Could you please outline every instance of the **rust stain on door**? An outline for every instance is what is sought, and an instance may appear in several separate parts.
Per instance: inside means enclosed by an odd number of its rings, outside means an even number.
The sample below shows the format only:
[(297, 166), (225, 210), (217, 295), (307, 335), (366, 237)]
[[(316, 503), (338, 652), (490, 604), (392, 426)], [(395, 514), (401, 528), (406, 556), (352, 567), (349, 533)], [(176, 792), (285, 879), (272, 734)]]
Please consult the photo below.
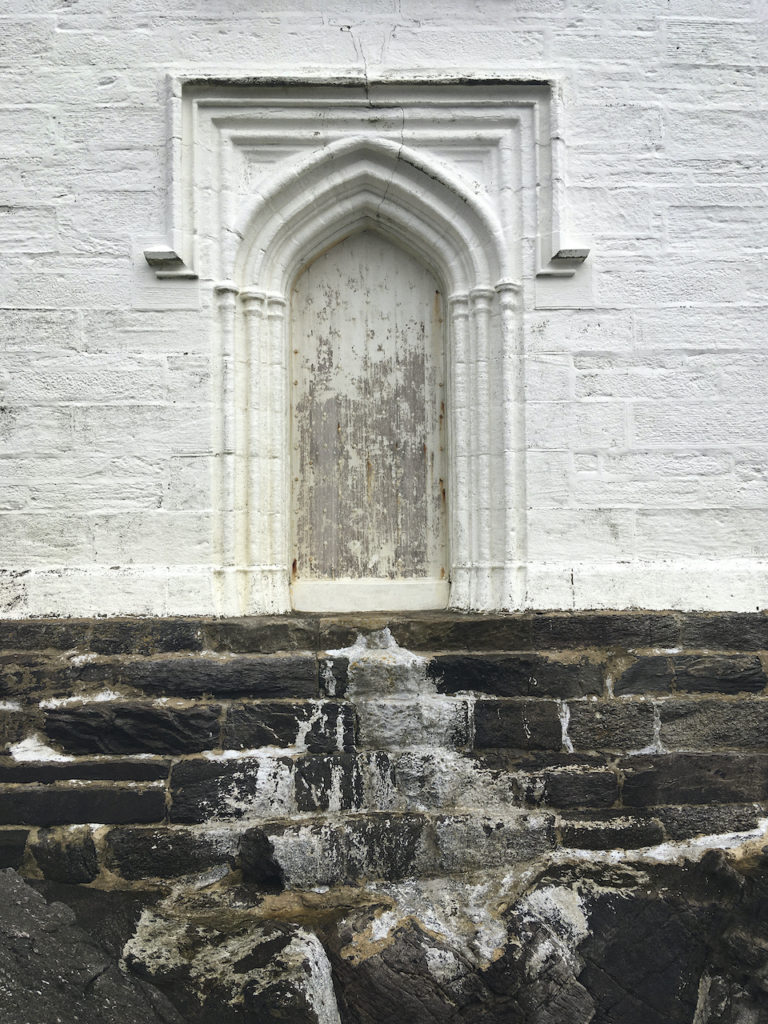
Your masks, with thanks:
[(445, 521), (443, 299), (433, 274), (413, 257), (374, 232), (362, 232), (348, 238), (315, 260), (298, 278), (291, 299), (292, 401), (292, 574), (296, 579), (383, 578), (444, 578), (447, 562)]

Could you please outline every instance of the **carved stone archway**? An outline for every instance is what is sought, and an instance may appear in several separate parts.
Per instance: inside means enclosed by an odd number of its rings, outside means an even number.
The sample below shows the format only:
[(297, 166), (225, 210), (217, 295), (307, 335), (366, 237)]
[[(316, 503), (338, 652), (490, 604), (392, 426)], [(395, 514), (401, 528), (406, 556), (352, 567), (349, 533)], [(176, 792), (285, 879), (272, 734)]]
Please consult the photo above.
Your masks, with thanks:
[(414, 255), (438, 280), (447, 298), (446, 364), (448, 389), (450, 606), (487, 610), (522, 607), (525, 593), (526, 536), (524, 397), (520, 317), (525, 277), (571, 275), (584, 253), (559, 249), (555, 129), (548, 86), (501, 83), (252, 83), (172, 82), (174, 116), (172, 249), (145, 253), (160, 278), (197, 276), (209, 282), (214, 303), (213, 577), (221, 614), (289, 611), (289, 424), (287, 302), (294, 279), (313, 258), (355, 232), (373, 230)]

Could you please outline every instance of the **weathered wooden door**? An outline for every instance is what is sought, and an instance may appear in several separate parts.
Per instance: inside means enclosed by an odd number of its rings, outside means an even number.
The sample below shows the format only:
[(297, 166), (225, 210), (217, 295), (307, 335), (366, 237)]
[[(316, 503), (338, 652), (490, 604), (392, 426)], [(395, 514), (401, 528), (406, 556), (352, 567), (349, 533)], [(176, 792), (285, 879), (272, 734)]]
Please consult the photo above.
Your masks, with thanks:
[(324, 610), (350, 610), (440, 607), (448, 599), (446, 521), (444, 369), (442, 296), (432, 273), (413, 257), (373, 231), (363, 231), (344, 240), (312, 262), (298, 277), (291, 298), (291, 406), (292, 588), (294, 608)]

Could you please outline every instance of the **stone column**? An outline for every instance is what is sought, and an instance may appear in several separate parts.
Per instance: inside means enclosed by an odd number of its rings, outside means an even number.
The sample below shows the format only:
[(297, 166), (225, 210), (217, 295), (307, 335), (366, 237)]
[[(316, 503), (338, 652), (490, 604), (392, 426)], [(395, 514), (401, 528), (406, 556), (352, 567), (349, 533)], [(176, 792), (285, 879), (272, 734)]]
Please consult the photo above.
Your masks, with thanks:
[(491, 304), (495, 296), (494, 289), (478, 287), (470, 291), (472, 333), (474, 344), (472, 367), (473, 385), (472, 434), (471, 449), (473, 464), (474, 513), (473, 518), (473, 568), (470, 592), (470, 607), (485, 610), (490, 607), (490, 588), (492, 565), (491, 483), (490, 476), (490, 391), (489, 386), (490, 326)]
[(231, 281), (223, 281), (213, 286), (217, 314), (214, 327), (212, 370), (212, 465), (211, 473), (212, 493), (214, 589), (217, 610), (222, 614), (236, 614), (238, 610), (234, 581), (234, 568), (236, 561), (235, 528), (235, 496), (234, 438), (235, 424), (234, 366), (235, 331), (237, 286)]
[(239, 570), (242, 613), (252, 612), (253, 587), (251, 576), (263, 558), (259, 533), (259, 513), (263, 500), (263, 479), (266, 460), (263, 453), (266, 404), (264, 391), (265, 341), (264, 334), (265, 294), (255, 288), (245, 288), (240, 293), (243, 315), (243, 329), (240, 336), (240, 357), (236, 363), (238, 373), (237, 390), (238, 411), (236, 501), (238, 527), (237, 562)]
[(468, 608), (470, 585), (469, 574), (473, 556), (471, 543), (472, 529), (473, 488), (471, 476), (470, 443), (470, 419), (472, 398), (469, 375), (469, 297), (465, 294), (455, 294), (448, 297), (450, 351), (448, 355), (449, 377), (450, 442), (452, 475), (449, 481), (451, 589), (450, 603), (453, 607)]
[(290, 610), (288, 535), (290, 522), (289, 505), (289, 492), (290, 457), (288, 435), (290, 413), (288, 379), (286, 300), (281, 294), (271, 293), (267, 297), (267, 323), (268, 369), (266, 377), (268, 390), (266, 443), (267, 461), (265, 478), (268, 482), (268, 491), (265, 495), (265, 505), (268, 510), (269, 521), (267, 537), (267, 546), (269, 553), (267, 580), (268, 592), (267, 596), (268, 610), (274, 613)]
[(522, 350), (521, 307), (521, 284), (505, 278), (496, 285), (501, 312), (503, 397), (502, 414), (503, 428), (505, 529), (504, 534), (504, 583), (499, 608), (522, 608), (526, 598), (527, 522), (524, 354)]

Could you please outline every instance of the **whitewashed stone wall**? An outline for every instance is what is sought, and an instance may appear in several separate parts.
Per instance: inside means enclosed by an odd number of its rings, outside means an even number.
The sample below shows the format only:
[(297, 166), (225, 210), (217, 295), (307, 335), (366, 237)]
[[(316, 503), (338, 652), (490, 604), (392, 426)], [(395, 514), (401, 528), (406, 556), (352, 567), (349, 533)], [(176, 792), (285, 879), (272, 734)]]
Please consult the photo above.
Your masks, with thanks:
[(0, 607), (4, 615), (216, 612), (211, 566), (211, 345), (206, 293), (196, 281), (157, 281), (141, 252), (167, 237), (167, 75), (176, 74), (248, 75), (461, 73), (554, 82), (567, 158), (564, 204), (568, 237), (590, 245), (591, 256), (577, 277), (525, 290), (527, 605), (540, 608), (611, 607), (756, 608), (764, 604), (768, 574), (768, 440), (765, 237), (768, 145), (765, 80), (768, 7), (760, 0), (639, 0), (349, 0), (263, 0), (258, 9), (242, 0), (188, 0), (151, 4), (137, 0), (6, 0), (0, 18), (0, 437)]

